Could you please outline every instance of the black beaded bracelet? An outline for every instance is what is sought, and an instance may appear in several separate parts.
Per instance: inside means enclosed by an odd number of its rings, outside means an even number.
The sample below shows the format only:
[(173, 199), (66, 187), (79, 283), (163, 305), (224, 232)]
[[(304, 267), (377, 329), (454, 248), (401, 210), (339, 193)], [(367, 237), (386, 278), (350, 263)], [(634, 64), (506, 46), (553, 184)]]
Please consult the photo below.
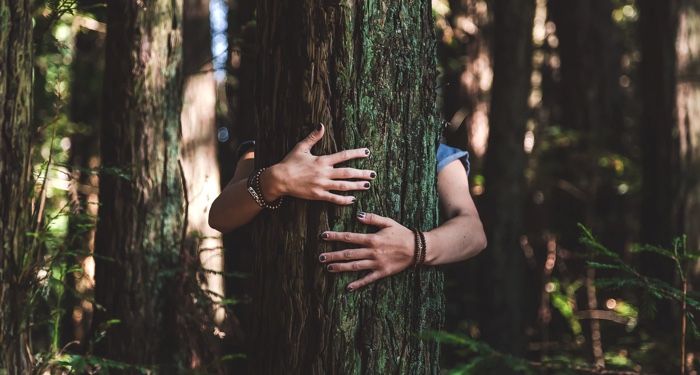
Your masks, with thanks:
[(273, 202), (267, 202), (264, 198), (262, 192), (262, 188), (260, 178), (261, 174), (267, 169), (265, 168), (260, 168), (249, 176), (247, 185), (247, 189), (253, 199), (260, 207), (264, 209), (275, 210), (281, 207), (284, 201), (284, 197), (281, 197)]
[(414, 256), (414, 267), (417, 268), (424, 263), (426, 254), (426, 244), (424, 234), (419, 230), (414, 228), (412, 231), (414, 232), (415, 245)]
[(425, 262), (427, 250), (427, 246), (424, 233), (422, 231), (418, 231), (422, 245), (422, 251), (420, 259), (418, 264), (422, 266)]

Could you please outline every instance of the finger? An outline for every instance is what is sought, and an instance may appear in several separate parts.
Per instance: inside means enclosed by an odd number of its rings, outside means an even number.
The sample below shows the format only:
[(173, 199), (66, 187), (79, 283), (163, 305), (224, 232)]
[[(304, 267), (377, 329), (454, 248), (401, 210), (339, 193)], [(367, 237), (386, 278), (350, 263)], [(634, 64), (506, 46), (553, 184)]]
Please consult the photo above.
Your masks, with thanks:
[(372, 250), (364, 248), (360, 248), (358, 249), (350, 249), (339, 251), (325, 253), (319, 254), (319, 261), (323, 263), (328, 263), (333, 262), (354, 260), (369, 259), (374, 259), (374, 253)]
[(325, 201), (339, 205), (350, 205), (356, 202), (356, 198), (352, 196), (346, 196), (332, 193), (328, 192), (323, 192), (315, 199), (318, 200)]
[(311, 148), (322, 138), (325, 132), (325, 126), (321, 123), (319, 123), (314, 131), (311, 132), (308, 136), (298, 143), (296, 147), (300, 149), (301, 151), (306, 152), (310, 152)]
[(329, 178), (334, 179), (358, 179), (371, 180), (376, 178), (376, 172), (369, 170), (363, 170), (352, 168), (333, 168), (329, 174)]
[(327, 190), (336, 191), (346, 191), (367, 190), (371, 187), (370, 183), (366, 181), (345, 181), (329, 180), (324, 186)]
[(366, 276), (360, 279), (349, 284), (346, 288), (349, 292), (355, 291), (386, 276), (381, 271), (375, 271), (370, 273)]
[(338, 263), (330, 264), (326, 267), (329, 272), (356, 272), (358, 271), (374, 269), (376, 265), (376, 262), (371, 260), (361, 260), (357, 261), (342, 263)]
[(343, 232), (326, 231), (321, 234), (321, 238), (328, 241), (336, 241), (366, 246), (370, 247), (371, 237), (373, 235), (361, 233)]
[(349, 160), (368, 157), (370, 154), (370, 150), (366, 148), (360, 148), (358, 149), (346, 150), (329, 155), (321, 157), (322, 160), (330, 165), (333, 165), (344, 162)]
[(377, 227), (384, 228), (396, 225), (397, 223), (392, 219), (375, 214), (372, 213), (358, 212), (357, 217), (359, 221), (367, 225), (375, 226)]

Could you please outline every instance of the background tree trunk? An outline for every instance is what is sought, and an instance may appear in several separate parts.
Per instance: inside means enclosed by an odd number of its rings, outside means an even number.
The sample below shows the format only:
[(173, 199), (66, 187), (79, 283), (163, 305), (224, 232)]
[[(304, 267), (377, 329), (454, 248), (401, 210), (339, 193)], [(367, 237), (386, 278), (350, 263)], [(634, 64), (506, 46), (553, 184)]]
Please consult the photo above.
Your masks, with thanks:
[[(237, 150), (241, 142), (255, 139), (256, 130), (255, 123), (255, 100), (253, 92), (257, 66), (257, 41), (255, 19), (256, 0), (229, 0), (228, 26), (227, 33), (229, 46), (228, 73), (225, 85), (228, 112), (226, 125), (230, 132), (230, 141), (220, 145), (221, 181), (223, 188), (234, 175), (238, 159)], [(251, 245), (250, 226), (244, 226), (228, 233), (224, 237), (224, 245), (226, 249), (226, 269), (228, 276), (226, 280), (226, 289), (229, 296), (239, 302), (233, 308), (235, 320), (231, 334), (227, 335), (226, 344), (229, 353), (244, 353), (248, 359), (250, 348), (249, 341), (251, 313), (250, 295), (254, 288), (252, 276), (255, 252)], [(232, 363), (233, 371), (242, 371), (248, 364), (240, 360)]]
[(31, 4), (30, 0), (0, 0), (0, 87), (0, 271), (0, 368), (6, 369), (10, 375), (31, 373), (33, 363), (29, 322), (30, 314), (30, 294), (37, 277), (33, 265), (40, 257), (38, 250), (28, 239), (27, 233), (32, 231), (31, 218), (31, 193), (33, 188), (30, 157), (30, 141), (33, 133), (31, 123), (31, 98), (33, 60)]
[(97, 322), (104, 323), (111, 319), (121, 320), (117, 328), (109, 329), (100, 349), (101, 354), (132, 364), (195, 367), (199, 361), (184, 350), (178, 353), (178, 346), (188, 345), (185, 338), (176, 336), (174, 310), (181, 299), (188, 294), (183, 285), (175, 282), (180, 270), (180, 250), (185, 232), (185, 200), (181, 170), (178, 164), (180, 132), (181, 94), (181, 50), (182, 2), (166, 0), (136, 1), (109, 2), (107, 12), (106, 62), (104, 88), (104, 120), (101, 133), (101, 151), (104, 169), (101, 175), (100, 210), (96, 238), (96, 301), (105, 308), (96, 317)]
[[(641, 202), (641, 227), (640, 238), (641, 242), (666, 247), (670, 246), (673, 237), (679, 234), (680, 220), (675, 206), (679, 192), (678, 135), (675, 130), (677, 118), (675, 113), (676, 81), (676, 50), (674, 44), (676, 39), (678, 20), (678, 0), (668, 1), (640, 0), (638, 3), (641, 59), (639, 67), (641, 110), (640, 140), (642, 173)], [(641, 254), (640, 259), (642, 269), (648, 274), (673, 283), (675, 270), (672, 262), (656, 254)], [(672, 319), (667, 318), (673, 315), (671, 303), (658, 301), (656, 317), (653, 329), (659, 333), (676, 329)]]
[(498, 350), (515, 354), (522, 354), (525, 343), (525, 314), (522, 309), (525, 304), (524, 272), (525, 268), (523, 253), (518, 240), (523, 233), (521, 214), (525, 198), (524, 182), (525, 153), (523, 147), (525, 128), (529, 114), (527, 101), (530, 91), (532, 30), (534, 15), (534, 0), (515, 2), (493, 1), (494, 23), (493, 46), (494, 81), (492, 86), (488, 152), (485, 162), (485, 182), (486, 183), (484, 221), (489, 246), (481, 256), (480, 293), (479, 303), (482, 311), (481, 327), (484, 339)]
[[(209, 10), (209, 0), (184, 0), (183, 53), (184, 84), (183, 91), (181, 158), (183, 173), (186, 182), (187, 214), (187, 232), (182, 254), (182, 259), (187, 270), (182, 276), (187, 280), (192, 294), (177, 303), (183, 306), (182, 313), (192, 318), (179, 322), (184, 325), (178, 329), (186, 334), (192, 351), (191, 357), (197, 357), (206, 364), (216, 360), (220, 353), (221, 340), (213, 334), (215, 326), (222, 332), (225, 315), (224, 308), (219, 304), (225, 294), (223, 273), (224, 269), (224, 255), (221, 234), (208, 226), (209, 207), (220, 192), (215, 119), (216, 115), (216, 84), (214, 76), (211, 47), (211, 36)], [(209, 373), (215, 371), (210, 367)]]
[(259, 128), (256, 164), (262, 166), (277, 162), (320, 121), (327, 125), (328, 132), (313, 152), (326, 153), (357, 147), (370, 147), (372, 158), (350, 165), (377, 170), (378, 176), (370, 192), (356, 194), (358, 201), (353, 207), (337, 208), (321, 203), (292, 200), (279, 211), (262, 213), (255, 222), (256, 281), (254, 337), (251, 374), (289, 373), (330, 374), (438, 373), (438, 346), (434, 342), (421, 340), (418, 335), (422, 330), (439, 328), (443, 314), (442, 274), (435, 268), (404, 272), (354, 293), (344, 291), (347, 283), (361, 275), (330, 275), (318, 263), (318, 253), (332, 249), (317, 239), (322, 230), (364, 230), (354, 220), (356, 209), (392, 217), (407, 226), (427, 230), (437, 225), (438, 213), (435, 180), (435, 155), (440, 128), (435, 103), (435, 42), (430, 2), (416, 0), (397, 3), (386, 0), (371, 2), (334, 2), (307, 0), (294, 4), (272, 0), (258, 2), (258, 28), (260, 55), (256, 93), (258, 99), (257, 118)]
[(66, 288), (76, 293), (65, 293), (63, 305), (65, 309), (62, 327), (63, 335), (63, 345), (75, 340), (79, 342), (75, 350), (80, 352), (86, 348), (86, 335), (90, 328), (94, 306), (94, 260), (93, 256), (95, 229), (98, 210), (99, 179), (96, 172), (99, 167), (99, 126), (101, 119), (101, 106), (102, 79), (104, 75), (104, 48), (105, 36), (103, 31), (92, 30), (80, 27), (75, 36), (75, 50), (71, 69), (72, 71), (70, 114), (71, 120), (78, 125), (78, 130), (71, 137), (71, 143), (69, 163), (71, 167), (71, 183), (69, 193), (71, 213), (66, 239), (69, 251), (79, 253), (71, 258), (70, 264), (80, 265), (82, 272), (67, 274), (65, 278)]
[(680, 147), (679, 154), (681, 174), (680, 188), (681, 192), (679, 205), (682, 224), (681, 230), (688, 235), (688, 250), (700, 250), (700, 194), (700, 0), (681, 0), (680, 4), (678, 29), (676, 41), (677, 67), (676, 106)]

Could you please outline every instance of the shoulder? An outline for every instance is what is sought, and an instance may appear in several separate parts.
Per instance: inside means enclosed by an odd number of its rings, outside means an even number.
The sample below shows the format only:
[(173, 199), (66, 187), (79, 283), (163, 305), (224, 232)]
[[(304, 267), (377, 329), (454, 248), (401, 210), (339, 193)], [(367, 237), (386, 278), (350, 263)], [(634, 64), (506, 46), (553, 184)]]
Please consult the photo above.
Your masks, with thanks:
[(462, 164), (466, 170), (468, 175), (470, 168), (469, 158), (469, 154), (467, 151), (463, 150), (440, 143), (437, 152), (437, 171), (438, 173), (449, 164), (454, 161), (459, 160)]

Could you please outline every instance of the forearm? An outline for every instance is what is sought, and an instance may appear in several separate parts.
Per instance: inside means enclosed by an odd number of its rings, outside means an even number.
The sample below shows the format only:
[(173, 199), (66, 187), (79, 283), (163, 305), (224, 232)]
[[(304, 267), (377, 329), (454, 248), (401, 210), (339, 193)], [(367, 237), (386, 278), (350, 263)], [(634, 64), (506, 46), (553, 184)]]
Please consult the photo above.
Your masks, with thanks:
[[(247, 175), (251, 174), (249, 172), (240, 176), (236, 176), (233, 180), (222, 192), (212, 204), (209, 215), (209, 225), (213, 228), (221, 232), (228, 232), (252, 221), (263, 209), (257, 204), (248, 191), (247, 182)], [(261, 178), (261, 185), (263, 189), (263, 196), (268, 202), (272, 202), (283, 195), (283, 190), (275, 172), (275, 167), (271, 167), (265, 170)]]
[(438, 227), (425, 233), (427, 250), (425, 264), (430, 265), (437, 265), (451, 263), (466, 260), (476, 255), (486, 247), (486, 240), (481, 221), (478, 216), (470, 215), (459, 215), (448, 220)]

